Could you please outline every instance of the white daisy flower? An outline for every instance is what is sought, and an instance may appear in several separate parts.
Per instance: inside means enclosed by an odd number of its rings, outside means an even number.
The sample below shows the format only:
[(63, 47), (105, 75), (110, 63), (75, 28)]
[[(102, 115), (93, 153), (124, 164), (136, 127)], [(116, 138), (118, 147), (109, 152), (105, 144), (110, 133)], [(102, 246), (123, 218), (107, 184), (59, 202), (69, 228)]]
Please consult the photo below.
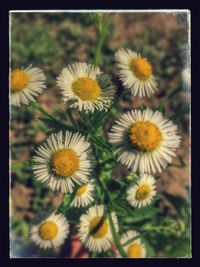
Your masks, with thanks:
[[(98, 205), (91, 207), (87, 212), (80, 217), (79, 234), (81, 240), (90, 251), (98, 252), (99, 253), (103, 251), (106, 251), (111, 248), (112, 236), (108, 219), (106, 216), (105, 211), (105, 206), (103, 205)], [(111, 214), (112, 218), (116, 231), (118, 231), (118, 226), (116, 214), (113, 211)]]
[(30, 239), (37, 245), (42, 248), (47, 249), (60, 246), (63, 244), (69, 233), (69, 224), (65, 216), (61, 215), (62, 214), (57, 215), (54, 213), (47, 218), (41, 222), (37, 225), (32, 226), (30, 233)]
[[(121, 239), (121, 243), (123, 247), (129, 258), (145, 258), (146, 256), (146, 250), (144, 246), (141, 242), (141, 239), (139, 238), (136, 239), (131, 242), (131, 238), (132, 239), (140, 235), (139, 234), (139, 233), (135, 231), (131, 230), (128, 231), (122, 235)], [(119, 253), (117, 251), (117, 256), (120, 257)], [(128, 242), (129, 240), (130, 242), (129, 244)], [(126, 244), (127, 243), (127, 246)]]
[(119, 75), (120, 79), (126, 88), (131, 90), (131, 92), (134, 96), (139, 95), (139, 97), (143, 97), (147, 96), (149, 97), (157, 91), (157, 83), (155, 78), (152, 73), (152, 66), (148, 59), (141, 57), (140, 55), (129, 49), (125, 50), (121, 48), (122, 49), (118, 49), (115, 55), (115, 58), (117, 62), (117, 66), (120, 68)]
[(39, 95), (46, 87), (45, 82), (46, 79), (43, 72), (40, 68), (35, 67), (31, 67), (31, 65), (25, 69), (15, 69), (11, 71), (10, 76), (11, 101), (12, 105), (20, 107), (22, 103), (23, 104), (27, 105), (31, 102), (35, 102), (35, 97)]
[(138, 169), (140, 173), (162, 172), (162, 168), (166, 168), (168, 163), (172, 163), (172, 157), (176, 155), (174, 151), (180, 146), (180, 136), (177, 135), (177, 126), (173, 124), (173, 122), (163, 117), (162, 113), (158, 111), (153, 111), (148, 108), (144, 111), (138, 110), (133, 110), (124, 114), (117, 120), (115, 125), (111, 128), (111, 132), (108, 134), (110, 143), (114, 145), (117, 148), (116, 153), (118, 153), (118, 160), (129, 168), (135, 173)]
[(138, 181), (130, 186), (130, 187), (127, 191), (127, 200), (131, 206), (138, 207), (138, 208), (146, 206), (151, 203), (151, 202), (153, 198), (156, 194), (155, 188), (155, 184), (156, 182), (153, 176), (147, 174), (143, 174), (139, 180), (140, 181)]
[(88, 182), (88, 177), (92, 169), (92, 164), (90, 158), (90, 145), (85, 139), (85, 137), (78, 133), (71, 133), (67, 131), (63, 134), (61, 130), (60, 132), (55, 134), (51, 134), (48, 138), (45, 144), (41, 145), (36, 152), (37, 156), (33, 158), (34, 163), (33, 168), (34, 173), (37, 179), (42, 182), (47, 182), (49, 187), (53, 190), (61, 190), (62, 193), (73, 192), (74, 182), (80, 185)]
[(85, 111), (86, 112), (90, 111), (92, 112), (96, 109), (100, 110), (107, 109), (110, 105), (112, 101), (114, 92), (112, 84), (109, 77), (101, 72), (99, 68), (89, 64), (83, 63), (75, 63), (63, 69), (61, 73), (57, 79), (57, 83), (62, 91), (63, 99), (65, 102), (69, 102), (71, 108), (74, 107), (81, 111)]
[(89, 183), (79, 186), (75, 193), (75, 196), (72, 202), (71, 201), (71, 206), (76, 207), (84, 207), (88, 205), (94, 201), (94, 182), (92, 179)]

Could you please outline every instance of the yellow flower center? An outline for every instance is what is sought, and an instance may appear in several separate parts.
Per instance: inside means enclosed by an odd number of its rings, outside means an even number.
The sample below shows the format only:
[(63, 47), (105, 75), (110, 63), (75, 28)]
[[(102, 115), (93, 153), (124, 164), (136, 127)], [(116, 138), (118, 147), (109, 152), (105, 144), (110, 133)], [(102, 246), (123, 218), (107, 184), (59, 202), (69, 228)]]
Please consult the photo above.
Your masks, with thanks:
[(139, 187), (136, 192), (136, 198), (139, 202), (140, 201), (144, 200), (149, 197), (151, 192), (151, 188), (149, 184), (144, 184), (140, 186)]
[(147, 152), (152, 151), (158, 147), (162, 139), (162, 134), (160, 130), (155, 124), (148, 121), (146, 121), (142, 120), (144, 121), (139, 121), (133, 124), (130, 129), (129, 136), (131, 142), (134, 147), (139, 150)]
[(87, 184), (83, 185), (77, 189), (76, 194), (78, 196), (79, 196), (85, 193), (86, 189), (87, 189), (87, 185), (85, 185)]
[(81, 100), (86, 101), (91, 101), (95, 100), (99, 97), (101, 92), (101, 88), (100, 87), (96, 81), (88, 77), (81, 77), (83, 78), (78, 78), (72, 85), (72, 89), (76, 96), (77, 95)]
[(18, 92), (25, 88), (27, 85), (30, 79), (30, 75), (25, 71), (17, 69), (13, 71), (12, 70), (11, 77), (11, 91), (14, 92)]
[(128, 252), (128, 257), (133, 258), (142, 258), (142, 249), (139, 243), (135, 242), (129, 246), (128, 249), (127, 254)]
[(72, 175), (78, 169), (79, 165), (79, 159), (76, 153), (71, 149), (62, 148), (64, 149), (60, 149), (52, 155), (51, 162), (51, 168), (52, 170), (55, 174), (66, 178)]
[(130, 69), (134, 74), (134, 75), (140, 79), (145, 81), (149, 79), (152, 74), (152, 66), (150, 62), (145, 58), (135, 58), (131, 60), (130, 65)]
[(108, 224), (106, 220), (103, 218), (98, 216), (94, 218), (93, 218), (91, 222), (90, 223), (89, 230), (90, 228), (90, 233), (93, 237), (97, 239), (102, 238), (107, 234), (108, 230)]
[(41, 239), (45, 240), (49, 240), (49, 241), (53, 239), (54, 239), (58, 232), (58, 228), (56, 224), (52, 221), (46, 221), (42, 223), (39, 228), (39, 235), (41, 238)]

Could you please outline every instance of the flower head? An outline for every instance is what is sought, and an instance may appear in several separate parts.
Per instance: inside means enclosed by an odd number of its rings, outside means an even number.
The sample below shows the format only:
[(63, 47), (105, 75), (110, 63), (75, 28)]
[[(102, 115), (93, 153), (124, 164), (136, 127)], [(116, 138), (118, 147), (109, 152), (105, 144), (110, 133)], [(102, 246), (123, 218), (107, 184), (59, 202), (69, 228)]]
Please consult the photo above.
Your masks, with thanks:
[[(92, 207), (91, 207), (85, 214), (81, 215), (80, 220), (79, 231), (79, 235), (81, 240), (90, 251), (99, 252), (106, 251), (111, 248), (112, 236), (108, 219), (105, 214), (105, 207), (102, 205), (97, 205)], [(113, 211), (111, 214), (116, 230), (118, 230), (117, 218), (115, 213)]]
[(30, 237), (32, 241), (42, 248), (46, 249), (48, 248), (57, 247), (63, 244), (65, 239), (67, 238), (69, 231), (69, 225), (67, 219), (62, 215), (61, 214), (57, 215), (54, 213), (47, 218), (41, 222), (37, 225), (34, 225), (31, 229), (30, 233), (31, 235)]
[(127, 199), (131, 206), (138, 207), (140, 207), (139, 208), (147, 205), (151, 202), (153, 197), (156, 193), (155, 188), (155, 180), (153, 176), (145, 174), (143, 174), (137, 183), (133, 183), (127, 191)]
[(147, 108), (145, 111), (133, 110), (121, 116), (119, 120), (116, 121), (116, 125), (113, 126), (109, 135), (109, 141), (117, 148), (118, 158), (119, 161), (136, 173), (137, 169), (141, 173), (161, 172), (162, 168), (166, 168), (167, 164), (172, 162), (173, 156), (175, 156), (174, 150), (180, 146), (180, 136), (177, 135), (177, 126), (171, 121), (163, 117), (162, 113), (158, 111), (153, 111)]
[[(129, 258), (145, 258), (146, 256), (146, 251), (144, 246), (141, 242), (141, 239), (136, 237), (139, 236), (139, 233), (135, 231), (130, 230), (128, 231), (122, 235), (121, 239), (121, 243), (123, 247)], [(136, 238), (136, 239), (129, 243), (127, 242), (130, 240), (134, 238)], [(118, 256), (119, 258), (119, 253)], [(127, 243), (127, 246), (126, 244)]]
[(125, 50), (121, 48), (116, 52), (115, 57), (118, 66), (120, 70), (119, 73), (120, 79), (125, 87), (131, 90), (131, 92), (134, 96), (139, 95), (139, 97), (149, 96), (147, 97), (149, 97), (157, 91), (157, 83), (155, 78), (153, 75), (152, 70), (152, 66), (149, 60), (140, 56), (140, 55), (129, 49)]
[(109, 77), (101, 72), (99, 68), (89, 64), (83, 63), (75, 63), (63, 69), (61, 73), (57, 79), (57, 83), (60, 88), (62, 92), (63, 100), (69, 103), (72, 108), (74, 107), (81, 111), (89, 112), (89, 111), (93, 112), (96, 109), (100, 110), (107, 109), (110, 105), (113, 98), (114, 93), (112, 84)]
[(35, 101), (34, 97), (39, 95), (46, 87), (45, 82), (45, 77), (41, 69), (39, 68), (29, 66), (28, 68), (24, 69), (15, 69), (11, 71), (10, 79), (11, 99), (11, 104), (20, 107), (22, 103), (23, 104), (28, 104)]
[(59, 133), (50, 135), (45, 144), (41, 145), (36, 152), (37, 156), (33, 157), (34, 163), (33, 169), (36, 177), (39, 181), (43, 182), (47, 182), (49, 186), (52, 190), (61, 190), (62, 193), (73, 192), (74, 182), (80, 185), (88, 182), (88, 176), (92, 170), (92, 166), (91, 162), (89, 158), (90, 154), (90, 144), (86, 141), (84, 137), (78, 133), (73, 134), (67, 131), (64, 134), (61, 130)]
[(71, 204), (72, 206), (77, 207), (84, 207), (88, 205), (94, 201), (94, 182), (92, 179), (89, 183), (79, 186), (75, 193), (75, 196)]

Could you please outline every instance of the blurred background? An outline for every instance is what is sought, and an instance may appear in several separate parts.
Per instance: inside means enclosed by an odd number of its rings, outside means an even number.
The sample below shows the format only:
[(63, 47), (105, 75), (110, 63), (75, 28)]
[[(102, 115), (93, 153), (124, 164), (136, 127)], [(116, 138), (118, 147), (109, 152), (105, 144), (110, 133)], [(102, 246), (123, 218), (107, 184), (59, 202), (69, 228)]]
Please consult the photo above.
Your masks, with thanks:
[[(183, 78), (182, 72), (188, 66), (190, 60), (188, 38), (188, 26), (187, 13), (118, 13), (114, 16), (111, 28), (103, 48), (103, 55), (101, 59), (101, 67), (103, 71), (111, 73), (115, 80), (117, 70), (114, 60), (114, 52), (120, 47), (132, 49), (149, 59), (153, 66), (154, 75), (158, 77), (159, 89), (158, 93), (148, 100), (130, 96), (125, 97), (118, 105), (118, 110), (114, 109), (110, 118), (105, 121), (104, 126), (105, 132), (110, 128), (113, 118), (128, 110), (140, 107), (142, 104), (152, 107), (160, 107), (167, 117), (182, 115), (180, 120), (173, 117), (179, 127), (179, 131), (182, 138), (181, 146), (177, 151), (177, 156), (169, 167), (160, 174), (160, 179), (157, 180), (157, 191), (165, 196), (158, 204), (164, 217), (169, 214), (174, 218), (181, 218), (184, 224), (185, 229), (182, 236), (178, 238), (168, 237), (162, 240), (162, 236), (150, 237), (148, 254), (152, 257), (190, 257), (190, 203), (189, 188), (190, 184), (189, 161), (189, 122), (190, 86), (184, 81), (187, 77), (186, 71)], [(12, 13), (11, 18), (11, 62), (12, 68), (32, 65), (43, 69), (47, 78), (47, 88), (38, 100), (46, 111), (53, 114), (61, 120), (66, 121), (65, 106), (61, 100), (60, 94), (56, 84), (56, 78), (63, 68), (76, 61), (85, 61), (92, 64), (97, 36), (97, 30), (88, 13)], [(27, 168), (12, 172), (11, 177), (10, 212), (11, 222), (10, 220), (11, 257), (89, 257), (87, 250), (82, 247), (76, 238), (69, 240), (65, 249), (58, 250), (44, 251), (31, 244), (29, 240), (29, 230), (34, 219), (40, 214), (49, 213), (59, 206), (64, 196), (58, 192), (52, 192), (47, 186), (36, 181), (31, 170)], [(35, 112), (31, 105), (18, 108), (12, 107), (12, 114), (10, 130), (11, 157), (13, 163), (33, 158), (35, 148), (46, 139), (49, 130), (47, 126), (37, 119), (43, 116), (39, 112)], [(113, 177), (120, 179), (127, 175), (128, 170), (119, 164), (113, 172)], [(164, 106), (159, 105), (170, 96), (176, 89), (176, 93)]]

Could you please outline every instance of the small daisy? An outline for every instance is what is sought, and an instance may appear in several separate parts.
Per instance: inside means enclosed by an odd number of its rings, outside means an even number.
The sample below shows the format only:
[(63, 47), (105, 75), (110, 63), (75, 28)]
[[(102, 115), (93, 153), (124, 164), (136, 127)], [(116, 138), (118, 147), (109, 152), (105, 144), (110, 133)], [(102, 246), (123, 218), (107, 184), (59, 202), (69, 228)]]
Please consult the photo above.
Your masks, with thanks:
[[(141, 239), (139, 238), (136, 239), (132, 242), (126, 245), (127, 242), (135, 237), (139, 236), (139, 233), (135, 231), (130, 230), (128, 231), (122, 235), (121, 239), (121, 243), (123, 247), (129, 258), (145, 258), (146, 256), (146, 251), (144, 246), (141, 242)], [(119, 255), (118, 256), (119, 258)]]
[(155, 78), (152, 73), (152, 66), (148, 59), (141, 57), (140, 55), (129, 49), (125, 50), (121, 48), (122, 49), (118, 49), (115, 55), (115, 58), (117, 62), (117, 66), (118, 66), (120, 70), (119, 73), (120, 79), (125, 87), (131, 90), (131, 92), (134, 96), (139, 95), (139, 97), (143, 97), (147, 96), (149, 97), (157, 91), (157, 83)]
[(64, 102), (69, 102), (70, 107), (74, 107), (81, 111), (83, 110), (86, 112), (90, 111), (92, 112), (96, 109), (100, 110), (107, 109), (110, 105), (113, 98), (114, 93), (112, 84), (109, 77), (101, 72), (99, 68), (89, 64), (83, 63), (75, 63), (63, 69), (61, 73), (57, 79), (57, 85), (61, 88)]
[[(80, 217), (79, 235), (81, 240), (90, 251), (98, 252), (99, 253), (103, 251), (106, 251), (111, 248), (112, 236), (108, 219), (105, 215), (105, 206), (103, 205), (97, 205), (92, 207), (87, 211), (87, 212)], [(118, 231), (118, 226), (116, 214), (113, 211), (111, 215), (116, 231)]]
[(78, 207), (84, 207), (93, 202), (94, 200), (94, 184), (92, 179), (89, 183), (82, 185), (76, 190), (75, 196), (72, 202), (71, 201), (71, 206)]
[(25, 69), (15, 69), (11, 71), (10, 78), (11, 100), (11, 104), (20, 107), (22, 103), (23, 104), (27, 105), (31, 102), (35, 102), (35, 97), (39, 95), (46, 87), (45, 82), (46, 79), (41, 69), (36, 67), (31, 67), (31, 65)]
[(35, 176), (39, 181), (43, 182), (47, 182), (49, 187), (53, 190), (61, 190), (62, 193), (73, 192), (74, 182), (80, 185), (88, 182), (88, 177), (92, 169), (92, 166), (90, 158), (90, 144), (86, 141), (84, 137), (78, 133), (73, 134), (67, 131), (63, 134), (61, 130), (58, 134), (51, 134), (48, 138), (45, 144), (41, 145), (36, 152), (37, 156), (33, 157), (34, 164), (33, 168)]
[(151, 203), (152, 200), (156, 193), (155, 188), (155, 182), (156, 182), (153, 176), (147, 174), (143, 174), (142, 176), (136, 184), (134, 183), (127, 191), (127, 199), (130, 205), (138, 208), (146, 206)]
[(62, 214), (57, 215), (54, 213), (37, 225), (35, 225), (31, 228), (30, 235), (31, 233), (30, 239), (37, 245), (42, 248), (47, 249), (54, 247), (57, 247), (63, 244), (68, 235), (69, 231), (69, 224), (65, 216), (61, 215)]
[(180, 144), (180, 136), (177, 135), (177, 126), (173, 124), (173, 122), (163, 117), (162, 113), (158, 111), (153, 111), (147, 108), (145, 111), (137, 110), (133, 110), (124, 114), (117, 120), (115, 125), (111, 128), (111, 132), (108, 134), (110, 143), (114, 145), (117, 148), (116, 153), (118, 153), (118, 160), (129, 168), (135, 173), (138, 169), (140, 173), (162, 172), (162, 168), (166, 168), (168, 163), (171, 163), (176, 149)]

